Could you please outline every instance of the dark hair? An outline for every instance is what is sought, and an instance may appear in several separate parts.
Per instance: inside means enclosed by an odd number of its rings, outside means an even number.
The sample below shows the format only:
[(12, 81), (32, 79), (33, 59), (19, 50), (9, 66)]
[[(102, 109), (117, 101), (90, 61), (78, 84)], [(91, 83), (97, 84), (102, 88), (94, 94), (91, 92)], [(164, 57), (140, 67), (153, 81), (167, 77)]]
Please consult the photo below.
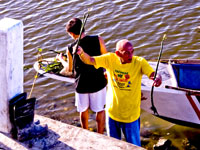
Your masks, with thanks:
[[(82, 24), (82, 21), (78, 18), (74, 18), (70, 20), (69, 21), (66, 26), (66, 28), (67, 32), (71, 32), (77, 35), (81, 34), (80, 33), (81, 28)], [(83, 33), (85, 31), (84, 27), (83, 29)]]

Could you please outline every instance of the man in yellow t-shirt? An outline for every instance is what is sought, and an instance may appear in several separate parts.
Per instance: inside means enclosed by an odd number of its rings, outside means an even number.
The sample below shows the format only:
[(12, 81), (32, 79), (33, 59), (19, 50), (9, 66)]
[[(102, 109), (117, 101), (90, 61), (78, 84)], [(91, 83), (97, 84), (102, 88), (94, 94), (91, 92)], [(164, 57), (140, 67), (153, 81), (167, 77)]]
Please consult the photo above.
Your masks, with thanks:
[[(93, 65), (97, 68), (102, 67), (106, 69), (108, 80), (108, 87), (106, 103), (106, 110), (108, 115), (107, 120), (107, 131), (109, 136), (114, 137), (121, 140), (121, 129), (125, 137), (126, 141), (139, 146), (141, 145), (140, 140), (140, 115), (141, 93), (141, 81), (143, 73), (149, 77), (149, 78), (153, 80), (155, 72), (145, 59), (137, 56), (133, 56), (134, 49), (131, 43), (128, 40), (124, 39), (118, 42), (116, 46), (116, 53), (109, 53), (99, 56), (91, 57), (82, 50), (84, 49), (79, 48), (77, 53), (80, 57), (83, 62), (87, 64)], [(160, 75), (154, 80), (154, 86), (158, 86), (162, 83), (162, 79)]]

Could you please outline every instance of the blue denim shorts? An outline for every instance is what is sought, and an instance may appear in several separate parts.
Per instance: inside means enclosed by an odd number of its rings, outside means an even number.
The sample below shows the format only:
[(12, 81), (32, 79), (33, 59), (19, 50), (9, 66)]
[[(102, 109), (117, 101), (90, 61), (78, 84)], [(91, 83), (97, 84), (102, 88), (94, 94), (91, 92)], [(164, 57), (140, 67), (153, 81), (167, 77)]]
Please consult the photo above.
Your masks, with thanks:
[(112, 119), (108, 116), (107, 117), (106, 124), (107, 132), (108, 136), (114, 137), (115, 138), (121, 140), (121, 133), (123, 133), (126, 140), (128, 142), (138, 146), (141, 146), (140, 135), (140, 118), (137, 120), (133, 122), (129, 123), (125, 123), (116, 121)]

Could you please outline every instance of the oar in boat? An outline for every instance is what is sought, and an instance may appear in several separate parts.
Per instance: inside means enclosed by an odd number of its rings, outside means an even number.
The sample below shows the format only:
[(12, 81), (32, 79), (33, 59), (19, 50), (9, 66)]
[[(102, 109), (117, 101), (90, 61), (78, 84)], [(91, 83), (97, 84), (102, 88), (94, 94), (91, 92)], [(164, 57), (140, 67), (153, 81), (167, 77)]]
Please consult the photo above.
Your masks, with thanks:
[[(56, 50), (48, 50), (51, 51), (57, 54), (61, 54), (61, 52), (60, 52)], [(62, 55), (67, 58), (67, 55), (62, 53)]]
[[(163, 43), (166, 38), (166, 34), (164, 34), (161, 42), (161, 46), (159, 55), (156, 68), (153, 80), (155, 80), (157, 75), (158, 68), (160, 60), (162, 53), (163, 47)], [(152, 104), (151, 108), (155, 115), (159, 115), (156, 108), (154, 104), (153, 97), (154, 84), (153, 86), (152, 84), (151, 93), (151, 104)]]

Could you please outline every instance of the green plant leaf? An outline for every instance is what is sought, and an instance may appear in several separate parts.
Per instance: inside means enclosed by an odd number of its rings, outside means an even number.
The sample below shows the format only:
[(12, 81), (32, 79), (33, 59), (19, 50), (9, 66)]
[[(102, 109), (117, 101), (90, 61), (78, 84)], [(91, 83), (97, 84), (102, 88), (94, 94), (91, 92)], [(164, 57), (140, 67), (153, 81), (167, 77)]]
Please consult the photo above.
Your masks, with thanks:
[(41, 52), (42, 52), (42, 48), (38, 48), (38, 51)]

